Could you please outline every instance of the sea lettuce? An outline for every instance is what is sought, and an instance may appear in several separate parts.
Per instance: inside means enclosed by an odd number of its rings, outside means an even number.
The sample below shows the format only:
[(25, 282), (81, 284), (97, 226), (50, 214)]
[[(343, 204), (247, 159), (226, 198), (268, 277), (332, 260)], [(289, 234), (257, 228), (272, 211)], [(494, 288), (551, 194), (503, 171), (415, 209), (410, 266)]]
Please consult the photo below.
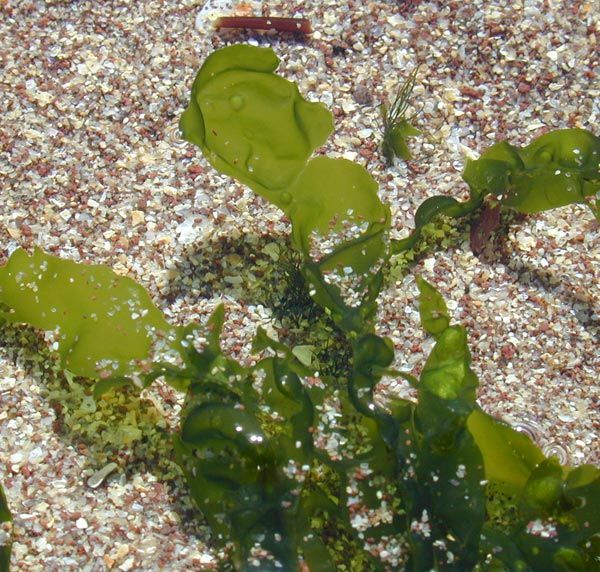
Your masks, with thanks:
[[(146, 378), (147, 384), (162, 374), (186, 395), (179, 431), (174, 437), (176, 454), (193, 496), (220, 544), (233, 546), (232, 559), (237, 569), (295, 570), (306, 564), (312, 570), (332, 570), (349, 549), (364, 569), (385, 570), (386, 564), (372, 555), (368, 544), (395, 542), (402, 546), (403, 570), (529, 570), (536, 571), (597, 570), (598, 547), (594, 539), (600, 527), (594, 507), (600, 500), (600, 471), (593, 466), (562, 467), (555, 458), (546, 459), (529, 438), (484, 413), (476, 402), (477, 377), (471, 368), (466, 329), (452, 324), (444, 301), (432, 285), (419, 278), (420, 314), (424, 327), (437, 340), (418, 378), (390, 369), (395, 352), (391, 341), (370, 331), (352, 338), (352, 369), (348, 379), (324, 378), (315, 383), (316, 372), (296, 357), (293, 351), (259, 329), (252, 349), (260, 356), (255, 365), (245, 366), (223, 354), (219, 340), (225, 311), (220, 305), (203, 328), (194, 323), (178, 330), (177, 363), (156, 363)], [(25, 253), (18, 253), (0, 271), (5, 317), (45, 328), (55, 324), (37, 318), (42, 306), (27, 314), (17, 302), (20, 285), (33, 283), (31, 275), (24, 283), (14, 274), (27, 267), (38, 285), (39, 301), (61, 302), (64, 316), (80, 322), (81, 303), (76, 296), (69, 302), (51, 297), (44, 286), (69, 283), (78, 276), (87, 301), (86, 313), (100, 310), (107, 297), (89, 292), (88, 271), (100, 283), (104, 276), (119, 280), (105, 269), (50, 260), (38, 251), (35, 265)], [(417, 389), (417, 401), (395, 399), (383, 407), (375, 398), (376, 385), (386, 376), (404, 377)], [(328, 438), (320, 417), (333, 396), (338, 403), (337, 428)], [(322, 440), (346, 441), (349, 451), (323, 449)], [(151, 358), (149, 344), (137, 347), (135, 359)], [(91, 329), (89, 334), (102, 343), (104, 329)], [(356, 514), (378, 515), (366, 524)], [(126, 290), (142, 299), (141, 287)], [(201, 346), (194, 342), (199, 334), (205, 339)], [(2, 519), (9, 515), (3, 499)], [(47, 260), (51, 274), (40, 267)], [(168, 330), (159, 316), (156, 323)]]
[(104, 378), (127, 375), (143, 370), (144, 363), (154, 352), (168, 351), (178, 340), (178, 329), (168, 324), (143, 287), (130, 278), (119, 276), (106, 266), (78, 263), (47, 254), (38, 248), (31, 255), (21, 249), (15, 251), (4, 266), (0, 267), (0, 318), (11, 323), (24, 323), (54, 334), (54, 346), (60, 357), (63, 367), (76, 375), (94, 378)]
[[(240, 181), (280, 208), (291, 220), (293, 242), (305, 259), (306, 277), (319, 302), (335, 314), (343, 325), (356, 324), (338, 286), (326, 277), (330, 272), (340, 276), (355, 275), (361, 283), (360, 290), (366, 292), (387, 254), (387, 233), (390, 223), (390, 209), (379, 200), (375, 181), (362, 166), (346, 160), (323, 157), (310, 158), (315, 148), (324, 143), (332, 130), (332, 114), (321, 104), (308, 102), (302, 98), (296, 85), (274, 74), (278, 61), (272, 49), (235, 45), (218, 50), (208, 58), (196, 76), (189, 104), (180, 121), (183, 137), (198, 146), (216, 169)], [(315, 256), (314, 251), (320, 249), (324, 252)]]
[(537, 138), (528, 145), (520, 148), (505, 141), (498, 142), (482, 153), (478, 159), (468, 161), (462, 176), (469, 187), (470, 198), (462, 203), (452, 197), (439, 195), (428, 198), (417, 208), (414, 231), (406, 238), (392, 241), (391, 249), (394, 254), (414, 248), (420, 238), (424, 226), (434, 221), (440, 215), (457, 218), (474, 214), (483, 204), (487, 196), (495, 204), (527, 214), (535, 213), (572, 204), (587, 204), (599, 221), (598, 199), (594, 202), (593, 198), (600, 192), (600, 137), (582, 129), (563, 129), (549, 132)]
[[(239, 180), (282, 209), (292, 222), (292, 241), (302, 257), (302, 272), (312, 299), (330, 313), (351, 347), (352, 358), (344, 376), (320, 376), (310, 362), (259, 328), (253, 344), (254, 361), (248, 366), (224, 354), (220, 340), (226, 311), (219, 305), (205, 325), (170, 326), (141, 286), (104, 266), (78, 264), (36, 251), (31, 255), (18, 249), (0, 270), (0, 321), (30, 325), (53, 333), (53, 344), (66, 370), (95, 379), (94, 397), (135, 380), (143, 388), (162, 376), (186, 398), (174, 440), (176, 455), (193, 497), (219, 545), (229, 548), (237, 570), (335, 570), (351, 561), (360, 570), (530, 571), (535, 572), (595, 571), (599, 569), (600, 470), (594, 466), (567, 467), (544, 455), (529, 438), (484, 412), (477, 402), (478, 379), (472, 368), (466, 328), (455, 324), (442, 297), (432, 285), (418, 277), (419, 313), (423, 327), (436, 340), (419, 376), (392, 369), (395, 356), (392, 341), (375, 333), (376, 300), (384, 284), (382, 269), (391, 253), (413, 248), (424, 226), (441, 213), (455, 218), (475, 211), (489, 194), (499, 203), (526, 213), (586, 200), (598, 191), (598, 138), (580, 129), (546, 134), (522, 149), (501, 142), (464, 170), (471, 198), (463, 203), (449, 197), (431, 197), (417, 209), (414, 234), (389, 246), (390, 208), (379, 201), (375, 182), (362, 167), (345, 160), (310, 156), (331, 132), (331, 115), (320, 105), (303, 100), (295, 85), (273, 74), (278, 62), (272, 50), (234, 45), (209, 56), (194, 82), (190, 104), (180, 121), (185, 138), (199, 146), (216, 169)], [(407, 380), (416, 391), (415, 399), (377, 400), (377, 386), (386, 377)], [(349, 304), (331, 274), (355, 275), (361, 284), (355, 304)], [(11, 518), (0, 488), (0, 523)], [(10, 548), (1, 546), (0, 566), (7, 566)], [(313, 254), (321, 240), (328, 247), (326, 254)], [(394, 561), (380, 546), (398, 548)]]
[(544, 134), (523, 148), (516, 147), (504, 141), (496, 144), (482, 154), (480, 158), (467, 163), (463, 176), (470, 188), (479, 194), (491, 193), (504, 205), (523, 213), (534, 213), (575, 203), (585, 203), (587, 198), (593, 196), (600, 191), (600, 138), (582, 129), (563, 129)]

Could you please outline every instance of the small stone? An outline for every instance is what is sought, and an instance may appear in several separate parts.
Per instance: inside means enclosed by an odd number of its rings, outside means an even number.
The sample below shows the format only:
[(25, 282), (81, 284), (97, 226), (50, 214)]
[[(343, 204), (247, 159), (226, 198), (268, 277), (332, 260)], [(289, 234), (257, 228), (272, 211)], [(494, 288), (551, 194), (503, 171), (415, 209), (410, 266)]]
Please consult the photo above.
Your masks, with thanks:
[(442, 96), (446, 101), (452, 103), (456, 102), (460, 100), (460, 94), (454, 89), (450, 88), (443, 90)]
[(130, 242), (129, 241), (127, 237), (123, 236), (120, 236), (115, 244), (115, 246), (124, 250), (128, 250)]
[(528, 83), (524, 82), (519, 82), (518, 87), (519, 94), (520, 93), (525, 94), (529, 92), (531, 90), (531, 86)]
[(21, 233), (19, 229), (14, 227), (7, 226), (6, 229), (11, 238), (16, 240), (20, 238), (21, 237)]
[(134, 559), (133, 557), (129, 557), (124, 563), (119, 566), (119, 569), (125, 572), (126, 572), (132, 569), (134, 564)]
[(125, 557), (129, 552), (129, 546), (126, 544), (123, 544), (119, 545), (116, 552), (113, 556), (115, 560), (119, 560)]
[(87, 483), (89, 487), (94, 489), (99, 487), (104, 481), (112, 472), (118, 468), (117, 463), (111, 462), (101, 469), (95, 473), (88, 479)]
[(134, 227), (141, 223), (145, 222), (145, 216), (143, 212), (138, 210), (134, 210), (131, 214), (132, 224)]
[(79, 518), (76, 522), (76, 527), (81, 530), (85, 529), (88, 527), (88, 523), (85, 518)]
[(342, 108), (344, 112), (344, 113), (348, 114), (353, 112), (356, 110), (356, 106), (350, 101), (348, 101), (344, 100), (343, 102), (342, 100)]
[(371, 105), (373, 102), (373, 97), (371, 91), (368, 87), (363, 84), (359, 84), (354, 88), (353, 95), (354, 99), (358, 104), (363, 105)]
[(28, 459), (31, 464), (37, 463), (44, 458), (44, 452), (41, 448), (37, 447), (34, 447), (29, 454), (29, 455)]

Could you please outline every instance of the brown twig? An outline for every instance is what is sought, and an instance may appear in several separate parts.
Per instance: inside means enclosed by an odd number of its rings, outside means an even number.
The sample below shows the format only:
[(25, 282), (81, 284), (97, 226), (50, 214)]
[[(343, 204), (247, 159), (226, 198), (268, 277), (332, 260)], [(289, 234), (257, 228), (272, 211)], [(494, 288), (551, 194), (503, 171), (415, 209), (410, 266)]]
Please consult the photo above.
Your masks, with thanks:
[(236, 28), (266, 30), (275, 30), (281, 32), (298, 32), (304, 34), (308, 34), (312, 33), (312, 28), (309, 20), (304, 18), (270, 17), (235, 16), (233, 17), (221, 17), (217, 19), (215, 24), (217, 29), (224, 28)]

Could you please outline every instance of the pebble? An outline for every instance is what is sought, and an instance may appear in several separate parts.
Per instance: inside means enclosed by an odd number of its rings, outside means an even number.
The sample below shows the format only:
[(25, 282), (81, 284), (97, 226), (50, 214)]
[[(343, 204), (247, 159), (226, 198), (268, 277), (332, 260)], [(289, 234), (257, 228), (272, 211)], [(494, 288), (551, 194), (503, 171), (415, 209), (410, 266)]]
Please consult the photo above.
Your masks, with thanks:
[(44, 452), (41, 448), (37, 447), (36, 447), (30, 451), (28, 458), (29, 463), (35, 464), (42, 460), (45, 456)]
[(131, 212), (131, 218), (132, 224), (134, 227), (145, 221), (145, 215), (143, 211), (135, 210)]
[(362, 84), (355, 87), (353, 94), (354, 99), (358, 104), (363, 105), (371, 105), (373, 102), (373, 96), (371, 90), (365, 85)]
[(518, 89), (519, 93), (525, 94), (529, 92), (531, 90), (531, 86), (528, 83), (520, 81), (518, 85)]
[(133, 568), (135, 561), (134, 557), (130, 557), (122, 564), (121, 564), (118, 568), (124, 572), (127, 572)]
[(88, 479), (87, 484), (90, 488), (94, 489), (99, 487), (111, 473), (118, 469), (118, 464), (111, 462), (95, 473)]

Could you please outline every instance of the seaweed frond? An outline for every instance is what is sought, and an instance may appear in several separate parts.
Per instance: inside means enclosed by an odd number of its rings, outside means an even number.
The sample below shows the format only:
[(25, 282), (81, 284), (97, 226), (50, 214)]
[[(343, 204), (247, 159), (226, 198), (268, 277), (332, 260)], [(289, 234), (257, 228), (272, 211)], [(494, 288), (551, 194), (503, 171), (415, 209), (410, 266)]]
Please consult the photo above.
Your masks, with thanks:
[(422, 132), (411, 125), (414, 115), (407, 119), (406, 114), (409, 107), (409, 103), (415, 84), (419, 66), (416, 66), (401, 86), (394, 100), (389, 107), (384, 102), (380, 107), (383, 124), (382, 152), (387, 161), (390, 166), (393, 162), (395, 156), (408, 161), (412, 156), (406, 142), (406, 138), (418, 135)]

